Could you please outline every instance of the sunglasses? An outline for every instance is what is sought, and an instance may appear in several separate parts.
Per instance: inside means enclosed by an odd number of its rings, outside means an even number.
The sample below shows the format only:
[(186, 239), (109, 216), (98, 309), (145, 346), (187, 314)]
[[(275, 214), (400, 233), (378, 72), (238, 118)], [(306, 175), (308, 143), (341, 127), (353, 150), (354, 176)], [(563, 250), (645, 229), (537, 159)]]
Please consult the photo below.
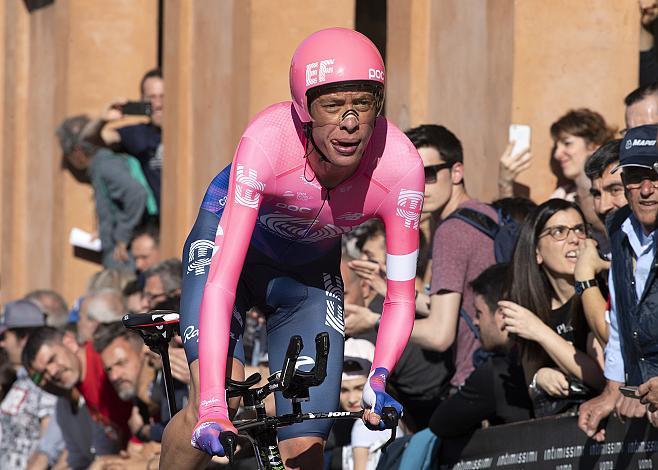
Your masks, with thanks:
[(658, 173), (652, 169), (627, 167), (622, 171), (622, 181), (625, 189), (632, 190), (639, 189), (642, 187), (644, 180), (649, 180), (654, 189), (658, 189)]
[(444, 169), (448, 169), (452, 167), (454, 163), (443, 163), (439, 164), (431, 165), (424, 167), (425, 184), (434, 184), (437, 180), (437, 176), (438, 172)]

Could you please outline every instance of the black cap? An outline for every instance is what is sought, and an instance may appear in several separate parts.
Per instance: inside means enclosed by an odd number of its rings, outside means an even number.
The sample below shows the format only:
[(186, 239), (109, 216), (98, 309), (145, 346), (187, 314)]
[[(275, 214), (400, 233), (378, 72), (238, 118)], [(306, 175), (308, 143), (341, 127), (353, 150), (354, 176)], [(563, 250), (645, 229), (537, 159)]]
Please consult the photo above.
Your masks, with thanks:
[(658, 133), (658, 126), (654, 125), (645, 125), (629, 129), (620, 143), (620, 163), (610, 173), (614, 173), (620, 168), (627, 166), (633, 166), (654, 169), (654, 165), (658, 162), (658, 149), (656, 146), (656, 140)]

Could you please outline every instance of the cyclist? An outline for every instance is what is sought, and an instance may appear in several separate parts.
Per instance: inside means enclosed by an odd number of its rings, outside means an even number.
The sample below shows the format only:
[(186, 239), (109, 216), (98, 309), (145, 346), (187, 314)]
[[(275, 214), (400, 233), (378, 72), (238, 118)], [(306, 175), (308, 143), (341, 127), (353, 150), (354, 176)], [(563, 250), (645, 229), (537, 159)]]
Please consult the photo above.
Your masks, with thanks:
[[(424, 177), (422, 162), (415, 148), (402, 132), (380, 115), (385, 91), (385, 66), (375, 46), (364, 35), (341, 27), (318, 31), (304, 40), (293, 55), (290, 71), (291, 102), (276, 103), (256, 116), (242, 136), (232, 164), (215, 177), (207, 191), (183, 252), (184, 278), (181, 306), (181, 330), (192, 376), (189, 405), (169, 423), (163, 442), (162, 468), (197, 468), (207, 456), (192, 450), (186, 440), (192, 436), (192, 445), (211, 455), (224, 455), (219, 434), (236, 430), (230, 422), (225, 395), (225, 377), (244, 379), (244, 353), (241, 338), (246, 310), (257, 306), (267, 317), (269, 364), (281, 365), (290, 335), (301, 334), (305, 345), (298, 367), (311, 369), (315, 334), (327, 330), (331, 345), (325, 382), (311, 391), (311, 401), (303, 407), (309, 411), (331, 411), (337, 409), (342, 368), (344, 332), (340, 270), (340, 236), (372, 217), (384, 220), (387, 234), (387, 293), (372, 368), (363, 394), (364, 420), (372, 428), (384, 428), (380, 418), (383, 406), (402, 407), (384, 391), (387, 378), (402, 353), (413, 326), (415, 269), (418, 250), (418, 225), (423, 199)], [(281, 454), (286, 465), (317, 469), (331, 421), (310, 421), (280, 429), (278, 437)], [(277, 413), (290, 412), (290, 404), (276, 396)]]

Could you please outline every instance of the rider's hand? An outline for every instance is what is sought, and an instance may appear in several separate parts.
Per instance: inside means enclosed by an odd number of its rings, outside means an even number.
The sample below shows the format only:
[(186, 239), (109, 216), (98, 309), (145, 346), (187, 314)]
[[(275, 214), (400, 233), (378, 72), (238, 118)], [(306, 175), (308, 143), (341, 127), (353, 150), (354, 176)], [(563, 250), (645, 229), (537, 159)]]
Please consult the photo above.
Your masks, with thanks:
[(225, 450), (220, 440), (221, 433), (232, 432), (237, 436), (238, 432), (231, 422), (227, 419), (216, 419), (202, 422), (198, 422), (194, 429), (191, 441), (191, 445), (196, 448), (203, 451), (212, 456), (225, 456)]
[(395, 409), (400, 417), (402, 416), (402, 405), (385, 392), (386, 381), (389, 373), (385, 368), (376, 368), (370, 375), (364, 387), (362, 397), (362, 405), (364, 409), (363, 419), (364, 423), (369, 429), (378, 430), (386, 429), (385, 423), (381, 419), (383, 407), (391, 407)]

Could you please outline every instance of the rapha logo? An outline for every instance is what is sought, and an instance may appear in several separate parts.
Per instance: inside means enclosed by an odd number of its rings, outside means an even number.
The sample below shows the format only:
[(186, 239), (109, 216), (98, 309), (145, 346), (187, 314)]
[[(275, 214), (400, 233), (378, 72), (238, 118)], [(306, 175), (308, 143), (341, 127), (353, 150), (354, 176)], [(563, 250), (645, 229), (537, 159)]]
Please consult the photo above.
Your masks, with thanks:
[(328, 59), (322, 60), (318, 62), (314, 62), (306, 65), (306, 86), (314, 85), (315, 84), (325, 82), (327, 75), (333, 73), (333, 69), (334, 59)]
[(198, 328), (195, 328), (194, 325), (190, 325), (184, 330), (183, 337), (183, 343), (185, 343), (193, 338), (197, 338), (196, 340), (198, 344), (198, 340), (199, 332)]
[(206, 400), (202, 400), (200, 404), (205, 407), (210, 406), (216, 403), (220, 403), (220, 400), (214, 397), (213, 398)]
[(255, 209), (257, 209), (259, 204), (261, 194), (265, 188), (265, 184), (257, 180), (258, 175), (256, 169), (250, 169), (246, 170), (242, 164), (237, 164), (236, 176), (235, 199), (236, 203)]
[(396, 209), (396, 214), (404, 219), (404, 226), (416, 230), (418, 229), (420, 214), (424, 197), (424, 193), (419, 191), (401, 189), (398, 198), (398, 206)]
[(204, 275), (206, 266), (210, 265), (212, 258), (212, 254), (214, 247), (214, 242), (203, 239), (195, 241), (190, 245), (189, 258), (187, 269), (187, 273), (194, 271), (195, 276)]

